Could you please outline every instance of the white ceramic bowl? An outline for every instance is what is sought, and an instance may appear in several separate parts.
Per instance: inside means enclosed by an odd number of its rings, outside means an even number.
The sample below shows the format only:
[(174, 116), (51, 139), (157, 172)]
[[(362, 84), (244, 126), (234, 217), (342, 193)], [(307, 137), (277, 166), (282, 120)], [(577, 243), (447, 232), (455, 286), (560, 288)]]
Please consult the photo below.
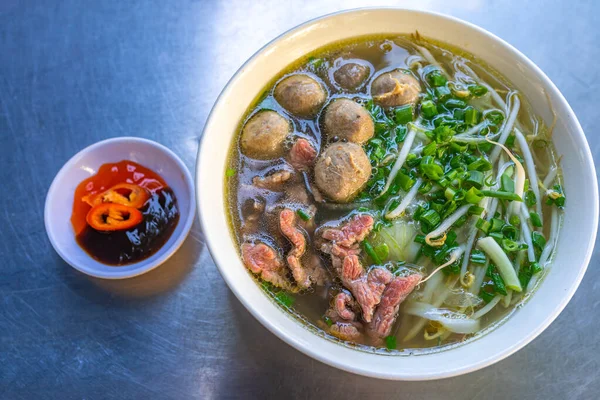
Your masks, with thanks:
[[(503, 359), (524, 346), (538, 335), (555, 319), (571, 298), (583, 277), (592, 253), (598, 221), (598, 190), (592, 157), (583, 132), (573, 112), (557, 88), (537, 66), (509, 44), (479, 27), (454, 18), (433, 13), (398, 9), (362, 9), (325, 16), (306, 23), (284, 34), (267, 45), (242, 66), (226, 86), (216, 103), (206, 124), (197, 166), (197, 196), (201, 219), (209, 249), (229, 287), (250, 312), (270, 330), (289, 344), (314, 358), (341, 369), (373, 377), (404, 380), (423, 380), (454, 376), (478, 369)], [(554, 132), (555, 146), (563, 156), (562, 164), (568, 200), (565, 219), (558, 245), (556, 258), (550, 271), (540, 287), (530, 300), (504, 323), (478, 339), (461, 346), (434, 354), (414, 356), (393, 356), (373, 354), (351, 349), (316, 335), (302, 326), (272, 302), (251, 278), (240, 261), (235, 243), (229, 231), (224, 194), (224, 174), (228, 152), (239, 122), (253, 100), (274, 76), (295, 60), (328, 43), (361, 35), (385, 33), (410, 33), (418, 30), (423, 36), (439, 40), (464, 49), (483, 59), (511, 81), (529, 101), (537, 114), (550, 124), (552, 119), (545, 92), (549, 96), (558, 118)]]
[[(146, 139), (131, 137), (122, 137), (98, 142), (84, 149), (71, 158), (58, 173), (51, 185), (46, 198), (44, 218), (46, 230), (51, 243), (57, 252), (66, 262), (79, 271), (98, 278), (121, 279), (140, 275), (162, 264), (181, 246), (193, 223), (195, 212), (193, 181), (189, 171), (177, 155), (164, 146)], [(140, 164), (159, 174), (173, 190), (177, 199), (180, 215), (179, 221), (169, 240), (153, 255), (141, 261), (123, 266), (111, 266), (100, 263), (87, 254), (76, 242), (73, 228), (70, 221), (74, 198), (75, 189), (81, 181), (95, 174), (100, 166), (106, 163), (122, 161), (129, 160)]]

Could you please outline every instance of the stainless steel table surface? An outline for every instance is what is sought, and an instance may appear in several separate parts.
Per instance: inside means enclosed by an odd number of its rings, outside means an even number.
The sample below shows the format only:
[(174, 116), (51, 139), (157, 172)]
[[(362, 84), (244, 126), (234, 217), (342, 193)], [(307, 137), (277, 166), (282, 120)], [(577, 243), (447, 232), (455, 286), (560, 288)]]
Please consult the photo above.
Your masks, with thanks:
[[(154, 139), (170, 147), (193, 169), (203, 124), (222, 87), (243, 62), (269, 40), (305, 20), (345, 8), (369, 5), (365, 0), (299, 2), (234, 0), (219, 2), (190, 1), (52, 0), (0, 0), (0, 399), (204, 399), (249, 398), (550, 399), (598, 399), (600, 394), (598, 248), (582, 284), (565, 311), (544, 333), (518, 353), (490, 367), (464, 376), (432, 382), (393, 382), (364, 378), (331, 368), (300, 353), (271, 334), (245, 310), (224, 283), (207, 250), (198, 222), (180, 251), (164, 265), (142, 277), (120, 281), (105, 281), (86, 277), (65, 264), (51, 247), (43, 226), (43, 206), (48, 187), (63, 163), (83, 147), (105, 138), (130, 135)], [(401, 2), (381, 1), (381, 5), (402, 5), (440, 11), (476, 23), (510, 42), (537, 63), (559, 87), (578, 115), (598, 163), (600, 137), (597, 133), (600, 98), (600, 1), (538, 1), (433, 0)]]

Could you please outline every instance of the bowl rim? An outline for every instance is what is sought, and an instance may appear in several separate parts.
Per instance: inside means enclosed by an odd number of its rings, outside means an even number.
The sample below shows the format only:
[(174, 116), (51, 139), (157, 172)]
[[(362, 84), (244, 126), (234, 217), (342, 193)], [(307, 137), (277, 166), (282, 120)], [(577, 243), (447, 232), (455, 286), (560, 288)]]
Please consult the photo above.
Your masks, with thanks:
[(599, 211), (598, 184), (597, 180), (592, 179), (594, 201), (596, 205), (592, 211), (592, 221), (596, 229), (592, 231), (579, 273), (567, 293), (562, 294), (562, 301), (549, 312), (546, 318), (515, 343), (507, 346), (493, 357), (483, 358), (469, 365), (449, 371), (428, 373), (407, 376), (394, 373), (381, 373), (323, 356), (297, 338), (288, 336), (255, 309), (224, 272), (223, 267), (218, 261), (219, 246), (218, 239), (210, 234), (210, 230), (206, 229), (208, 222), (202, 208), (201, 171), (202, 154), (207, 151), (207, 132), (213, 124), (215, 110), (232, 87), (243, 71), (260, 56), (280, 41), (301, 31), (320, 21), (347, 14), (388, 10), (418, 14), (444, 19), (467, 27), (506, 47), (510, 51), (518, 56), (555, 94), (567, 111), (566, 116), (571, 119), (576, 129), (576, 135), (586, 144), (582, 150), (589, 165), (592, 176), (597, 176), (593, 159), (587, 139), (576, 115), (562, 93), (544, 72), (538, 66), (519, 50), (501, 38), (485, 29), (465, 20), (446, 14), (432, 11), (401, 7), (382, 7), (376, 6), (341, 10), (310, 19), (283, 32), (260, 48), (240, 66), (228, 81), (216, 99), (204, 125), (196, 162), (196, 198), (199, 218), (205, 237), (207, 247), (228, 287), (249, 312), (265, 327), (283, 341), (305, 354), (326, 364), (348, 372), (381, 379), (420, 381), (448, 378), (472, 372), (491, 365), (508, 357), (528, 344), (544, 331), (558, 316), (562, 312), (577, 290), (589, 265), (593, 253), (597, 232)]
[[(195, 219), (196, 206), (194, 184), (190, 171), (175, 153), (164, 145), (149, 139), (131, 136), (125, 136), (102, 140), (94, 143), (80, 150), (66, 162), (55, 176), (47, 192), (44, 209), (44, 225), (49, 240), (53, 248), (64, 261), (76, 270), (93, 277), (112, 280), (125, 279), (141, 275), (158, 267), (166, 261), (181, 247), (189, 232)], [(151, 146), (165, 154), (175, 163), (182, 174), (185, 184), (189, 190), (189, 210), (186, 216), (180, 215), (179, 225), (183, 222), (183, 228), (175, 238), (174, 242), (168, 247), (162, 247), (163, 254), (151, 263), (147, 263), (143, 260), (125, 265), (128, 269), (124, 271), (112, 266), (108, 266), (104, 274), (96, 269), (90, 269), (84, 264), (74, 261), (62, 248), (58, 243), (53, 230), (50, 226), (50, 206), (51, 200), (59, 188), (59, 183), (68, 172), (80, 159), (92, 151), (109, 144), (122, 142), (139, 143)]]

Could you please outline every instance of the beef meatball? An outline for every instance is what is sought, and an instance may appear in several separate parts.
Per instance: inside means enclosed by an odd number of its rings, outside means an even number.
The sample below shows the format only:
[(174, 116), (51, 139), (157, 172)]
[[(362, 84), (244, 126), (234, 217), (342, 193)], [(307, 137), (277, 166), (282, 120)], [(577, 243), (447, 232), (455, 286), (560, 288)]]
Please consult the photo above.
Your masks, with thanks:
[(371, 94), (375, 102), (384, 107), (390, 107), (399, 106), (416, 103), (421, 89), (419, 82), (407, 70), (395, 70), (381, 74), (371, 83)]
[(364, 186), (367, 182), (371, 173), (371, 166), (368, 158), (362, 147), (354, 143), (335, 143), (326, 148), (317, 161), (315, 168), (315, 182), (320, 191), (332, 201), (343, 203), (351, 200)]
[(314, 115), (319, 111), (326, 100), (327, 95), (322, 85), (313, 78), (307, 75), (301, 74), (296, 74), (287, 77), (278, 83), (274, 91), (274, 96), (279, 104), (292, 114), (304, 118), (310, 117)]
[(251, 117), (246, 123), (242, 131), (241, 138), (241, 148), (243, 153), (249, 157), (261, 159), (267, 159), (277, 157), (283, 153), (283, 144), (288, 135), (291, 130), (291, 125), (290, 121), (274, 111), (266, 110), (258, 113)]
[(370, 70), (368, 66), (353, 62), (347, 62), (339, 67), (333, 74), (335, 82), (342, 88), (348, 90), (356, 89), (362, 85), (370, 75)]
[(325, 111), (324, 120), (324, 127), (326, 132), (330, 137), (335, 136), (356, 143), (361, 144), (365, 142), (374, 135), (374, 123), (370, 115), (365, 108), (353, 101), (345, 98), (341, 98), (335, 100), (328, 105)]

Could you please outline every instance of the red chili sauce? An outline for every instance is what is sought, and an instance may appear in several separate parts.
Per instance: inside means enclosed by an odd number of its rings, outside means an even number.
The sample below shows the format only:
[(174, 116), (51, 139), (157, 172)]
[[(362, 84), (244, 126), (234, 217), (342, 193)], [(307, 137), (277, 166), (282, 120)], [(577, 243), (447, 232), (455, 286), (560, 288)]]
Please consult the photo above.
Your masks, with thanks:
[[(179, 211), (174, 193), (158, 174), (132, 161), (125, 160), (115, 163), (108, 163), (101, 166), (96, 174), (81, 182), (76, 188), (71, 219), (78, 244), (95, 259), (105, 264), (118, 266), (133, 263), (151, 256), (165, 244), (173, 232), (179, 220)], [(111, 197), (104, 194), (111, 192), (115, 186), (120, 184), (138, 185), (144, 193), (144, 205), (137, 205), (133, 210), (120, 204), (112, 204)], [(125, 229), (119, 229), (128, 225), (127, 220), (131, 217), (126, 211), (123, 215), (122, 209), (130, 209), (137, 218), (128, 222), (136, 224)], [(125, 201), (129, 200), (130, 192), (119, 190), (117, 197)], [(90, 198), (95, 199), (97, 204), (93, 207), (88, 203)], [(114, 227), (109, 226), (110, 221), (116, 221)], [(105, 211), (112, 209), (116, 214)], [(141, 211), (141, 223), (139, 217)]]

